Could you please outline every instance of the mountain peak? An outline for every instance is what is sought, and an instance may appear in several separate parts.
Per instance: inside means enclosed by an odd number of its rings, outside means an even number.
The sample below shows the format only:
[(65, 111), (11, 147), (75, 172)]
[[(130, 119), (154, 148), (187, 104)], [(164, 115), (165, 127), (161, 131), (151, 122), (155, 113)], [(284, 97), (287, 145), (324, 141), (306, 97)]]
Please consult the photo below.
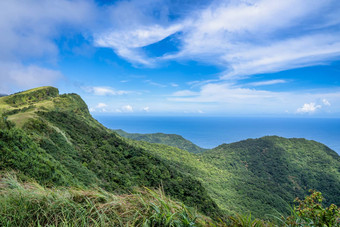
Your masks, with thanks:
[(41, 101), (46, 100), (50, 98), (59, 96), (59, 90), (56, 88), (50, 86), (46, 86), (44, 87), (40, 87), (21, 92), (10, 95), (3, 98), (5, 102), (9, 105), (13, 107), (18, 107), (23, 105), (32, 104)]
[(59, 90), (57, 88), (49, 86), (40, 87), (21, 92), (16, 93), (5, 97), (0, 97), (0, 113), (9, 118), (7, 119), (20, 126), (21, 126), (29, 120), (37, 117), (38, 112), (49, 112), (53, 111), (62, 112), (72, 111), (79, 115), (90, 117), (89, 113), (88, 108), (86, 104), (79, 95), (73, 93), (71, 94), (59, 94)]

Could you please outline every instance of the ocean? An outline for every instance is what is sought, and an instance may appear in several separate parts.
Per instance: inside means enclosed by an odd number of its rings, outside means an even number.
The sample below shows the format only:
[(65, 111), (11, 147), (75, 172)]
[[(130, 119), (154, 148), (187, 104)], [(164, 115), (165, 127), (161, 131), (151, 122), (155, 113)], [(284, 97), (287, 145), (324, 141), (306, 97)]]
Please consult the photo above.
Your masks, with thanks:
[(222, 117), (175, 117), (127, 116), (112, 116), (96, 115), (95, 118), (106, 127), (113, 129), (121, 129), (130, 133), (155, 133), (159, 132), (171, 134), (178, 134), (191, 141), (201, 147), (206, 148), (213, 148), (224, 143), (231, 143), (250, 138), (258, 138), (263, 136), (274, 135), (290, 138), (304, 138), (317, 141), (322, 143), (340, 154), (340, 119), (334, 118), (278, 118)]

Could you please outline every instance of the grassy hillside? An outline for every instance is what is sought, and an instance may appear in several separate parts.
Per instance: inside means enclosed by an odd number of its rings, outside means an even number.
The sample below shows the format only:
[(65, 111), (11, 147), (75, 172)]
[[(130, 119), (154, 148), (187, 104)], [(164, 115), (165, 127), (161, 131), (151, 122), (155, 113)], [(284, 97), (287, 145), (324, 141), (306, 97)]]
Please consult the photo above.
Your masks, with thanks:
[(151, 190), (147, 188), (136, 188), (131, 194), (115, 194), (99, 189), (61, 188), (46, 188), (33, 181), (22, 181), (16, 177), (15, 173), (0, 174), (0, 226), (78, 226), (187, 226), (202, 226), (215, 225), (212, 220), (200, 214), (196, 210), (187, 207), (183, 204), (166, 197), (161, 189), (157, 190)]
[(174, 147), (194, 153), (200, 153), (206, 150), (207, 150), (196, 145), (190, 141), (183, 138), (182, 136), (174, 134), (154, 133), (148, 134), (132, 133), (128, 133), (120, 129), (119, 130), (115, 130), (118, 134), (126, 138), (127, 138), (140, 141), (145, 141), (151, 143), (157, 143), (166, 145)]
[[(41, 184), (48, 185), (91, 187), (98, 186), (112, 192), (126, 193), (136, 186), (158, 187), (162, 185), (166, 194), (182, 201), (187, 205), (197, 207), (200, 211), (213, 216), (220, 213), (218, 207), (211, 199), (199, 181), (177, 170), (169, 163), (140, 148), (134, 147), (124, 141), (115, 133), (107, 129), (91, 117), (83, 100), (76, 94), (59, 95), (57, 89), (49, 87), (44, 87), (5, 97), (0, 98), (0, 104), (2, 111), (0, 135), (0, 149), (5, 152), (0, 153), (0, 170), (7, 170), (12, 169), (36, 180)], [(28, 104), (23, 100), (34, 100)]]
[[(338, 154), (319, 143), (302, 139), (287, 139), (279, 137), (265, 137), (258, 139), (252, 139), (230, 144), (224, 144), (214, 149), (196, 153), (157, 143), (152, 143), (124, 138), (103, 126), (92, 118), (84, 101), (76, 94), (59, 95), (58, 89), (50, 87), (43, 87), (0, 98), (0, 170), (5, 171), (15, 170), (21, 179), (33, 179), (42, 185), (47, 187), (64, 186), (81, 188), (87, 190), (98, 188), (118, 194), (125, 194), (133, 191), (135, 187), (163, 188), (166, 195), (183, 202), (188, 206), (195, 207), (201, 212), (212, 217), (223, 217), (223, 214), (250, 213), (256, 217), (271, 218), (267, 215), (289, 214), (292, 202), (296, 196), (303, 198), (310, 188), (322, 191), (327, 203), (340, 203), (340, 160)], [(153, 141), (158, 138), (167, 143), (186, 144), (182, 137), (170, 136), (161, 134), (148, 137)]]
[(222, 145), (214, 149), (198, 154), (193, 154), (183, 150), (160, 144), (152, 144), (141, 141), (128, 140), (129, 143), (149, 151), (161, 158), (170, 162), (183, 173), (193, 176), (200, 181), (220, 208), (230, 214), (251, 212), (254, 216), (263, 218), (267, 215), (289, 214), (293, 200), (297, 197), (302, 198), (308, 194), (308, 189), (315, 189), (323, 192), (327, 204), (340, 202), (340, 162), (339, 157), (336, 153), (320, 143), (303, 139), (288, 139), (274, 136), (257, 139), (251, 139), (235, 143)]

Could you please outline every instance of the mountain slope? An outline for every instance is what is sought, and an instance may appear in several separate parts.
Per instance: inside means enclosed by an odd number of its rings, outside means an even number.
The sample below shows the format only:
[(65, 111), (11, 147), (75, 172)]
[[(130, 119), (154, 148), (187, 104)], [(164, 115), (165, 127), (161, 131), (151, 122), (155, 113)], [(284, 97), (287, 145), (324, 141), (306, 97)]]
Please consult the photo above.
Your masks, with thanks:
[(120, 129), (114, 131), (118, 133), (118, 134), (126, 138), (127, 138), (140, 141), (145, 141), (151, 143), (157, 143), (166, 145), (174, 147), (194, 153), (200, 153), (206, 150), (207, 150), (196, 145), (190, 141), (183, 138), (182, 136), (174, 134), (154, 133), (148, 134), (132, 133), (128, 133)]
[[(268, 213), (269, 209), (265, 206), (270, 206), (280, 212), (288, 211), (285, 205), (288, 201), (292, 201), (296, 197), (303, 198), (307, 193), (308, 189), (315, 189), (323, 192), (327, 203), (340, 203), (340, 160), (337, 154), (324, 145), (316, 142), (303, 139), (288, 139), (280, 137), (273, 136), (257, 139), (250, 139), (235, 143), (222, 145), (201, 155), (202, 161), (210, 163), (220, 169), (232, 173), (238, 177), (228, 182), (228, 187), (237, 192), (235, 200), (242, 201), (241, 205), (244, 207), (255, 207), (257, 213)], [(245, 197), (251, 197), (253, 200), (241, 200)]]
[(76, 94), (59, 95), (58, 89), (50, 87), (44, 87), (0, 98), (0, 170), (16, 170), (22, 178), (32, 178), (47, 186), (101, 187), (111, 192), (123, 193), (128, 192), (136, 186), (158, 187), (162, 185), (166, 193), (190, 206), (196, 207), (204, 213), (215, 217), (221, 215), (220, 208), (228, 214), (251, 212), (254, 216), (263, 218), (267, 215), (288, 214), (291, 203), (296, 196), (303, 197), (307, 194), (307, 190), (311, 188), (321, 191), (329, 203), (340, 203), (340, 157), (333, 151), (319, 143), (302, 139), (287, 139), (279, 137), (265, 137), (258, 139), (251, 139), (230, 144), (224, 144), (216, 148), (196, 154), (170, 146), (124, 138), (103, 126), (90, 116), (85, 102)]
[(321, 191), (326, 198), (327, 204), (340, 202), (340, 162), (339, 157), (336, 153), (320, 143), (303, 139), (288, 139), (274, 136), (257, 139), (251, 139), (230, 144), (226, 144), (199, 154), (193, 154), (183, 150), (160, 144), (152, 144), (142, 141), (127, 140), (128, 142), (151, 152), (160, 158), (170, 162), (183, 173), (192, 176), (201, 181), (209, 194), (219, 206), (228, 213), (245, 213), (250, 212), (257, 217), (264, 217), (268, 215), (289, 214), (292, 201), (297, 197), (302, 198), (308, 194), (308, 189), (315, 189)]
[(54, 185), (96, 187), (101, 187), (109, 191), (122, 192), (127, 192), (136, 186), (159, 187), (161, 184), (167, 194), (182, 201), (188, 205), (197, 207), (200, 211), (213, 216), (220, 213), (217, 205), (213, 202), (200, 182), (189, 176), (183, 174), (174, 168), (171, 164), (140, 148), (132, 146), (124, 141), (115, 133), (107, 129), (91, 117), (84, 101), (76, 94), (59, 95), (57, 88), (43, 87), (5, 97), (0, 98), (1, 123), (0, 138), (0, 149), (7, 151), (0, 154), (1, 165), (0, 170), (7, 170), (12, 169), (32, 178), (43, 184)]

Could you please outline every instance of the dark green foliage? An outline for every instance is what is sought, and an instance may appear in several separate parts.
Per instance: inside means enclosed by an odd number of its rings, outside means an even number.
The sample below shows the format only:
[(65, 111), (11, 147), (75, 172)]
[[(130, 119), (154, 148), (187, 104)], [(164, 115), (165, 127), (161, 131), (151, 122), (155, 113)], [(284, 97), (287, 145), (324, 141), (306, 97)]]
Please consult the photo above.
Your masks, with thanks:
[(166, 145), (174, 147), (194, 153), (200, 153), (206, 150), (208, 150), (203, 148), (202, 148), (183, 138), (182, 136), (174, 134), (154, 133), (150, 134), (128, 133), (122, 130), (115, 130), (118, 134), (126, 138), (133, 139), (133, 140), (144, 141), (151, 143), (157, 143)]
[(273, 136), (256, 139), (250, 139), (236, 143), (222, 145), (212, 150), (202, 153), (201, 158), (205, 161), (211, 163), (221, 169), (227, 170), (236, 176), (227, 185), (237, 192), (237, 197), (244, 208), (245, 206), (257, 217), (265, 214), (269, 214), (276, 210), (280, 213), (289, 214), (289, 202), (294, 200), (297, 197), (303, 197), (308, 194), (308, 189), (313, 188), (322, 192), (326, 199), (326, 204), (331, 202), (340, 203), (340, 166), (339, 157), (336, 153), (320, 143), (303, 139), (287, 139)]
[(0, 129), (0, 170), (16, 170), (44, 184), (51, 185), (64, 185), (66, 186), (79, 184), (69, 171), (65, 169), (62, 165), (37, 145), (22, 129), (13, 128), (11, 129)]
[[(109, 191), (120, 191), (124, 192), (137, 185), (141, 186), (156, 187), (162, 185), (166, 193), (174, 197), (183, 201), (188, 205), (197, 207), (203, 212), (213, 215), (218, 213), (217, 205), (210, 199), (200, 182), (188, 176), (182, 174), (165, 162), (147, 152), (142, 149), (134, 147), (122, 140), (114, 133), (109, 133), (105, 128), (91, 127), (72, 112), (38, 112), (39, 116), (55, 125), (69, 136), (72, 146), (67, 144), (62, 136), (54, 131), (42, 127), (40, 123), (27, 124), (25, 128), (38, 133), (46, 138), (40, 141), (40, 146), (49, 151), (51, 155), (62, 163), (65, 161), (65, 157), (70, 157), (78, 163), (82, 163), (82, 165), (95, 174), (100, 181), (99, 185)], [(64, 166), (71, 165), (69, 160)]]
[[(6, 97), (0, 99), (2, 115), (0, 119), (0, 169), (5, 170), (12, 169), (45, 185), (52, 186), (57, 185), (83, 187), (101, 187), (111, 192), (127, 193), (137, 186), (157, 187), (162, 186), (167, 194), (182, 201), (186, 204), (214, 217), (222, 215), (216, 203), (228, 214), (239, 213), (250, 213), (255, 217), (267, 218), (263, 215), (288, 214), (291, 201), (297, 196), (304, 197), (310, 187), (323, 192), (327, 204), (340, 202), (340, 160), (337, 154), (325, 146), (316, 142), (302, 139), (288, 139), (277, 137), (267, 137), (230, 144), (225, 144), (211, 150), (200, 152), (188, 141), (179, 136), (162, 134), (133, 135), (141, 139), (159, 143), (171, 144), (192, 151), (196, 149), (197, 154), (169, 146), (123, 138), (100, 124), (90, 116), (85, 102), (77, 94), (58, 95), (54, 89), (49, 94), (45, 93), (50, 89), (45, 87)], [(241, 220), (254, 221), (246, 216), (239, 216)], [(9, 104), (5, 103), (7, 99), (16, 101)], [(27, 106), (33, 100), (35, 106)], [(29, 98), (29, 94), (34, 98)]]

